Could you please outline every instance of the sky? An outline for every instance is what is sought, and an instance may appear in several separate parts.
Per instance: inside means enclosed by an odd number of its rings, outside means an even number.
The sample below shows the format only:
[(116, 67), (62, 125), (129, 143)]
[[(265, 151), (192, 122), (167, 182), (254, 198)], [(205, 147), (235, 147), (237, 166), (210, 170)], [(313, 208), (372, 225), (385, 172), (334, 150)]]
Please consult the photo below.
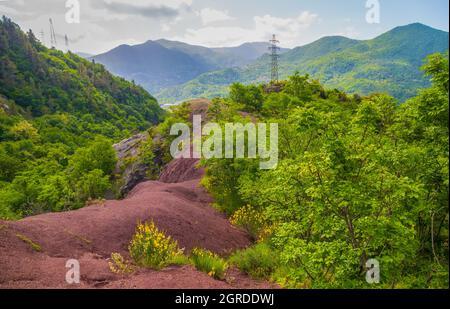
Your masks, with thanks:
[(52, 18), (57, 38), (57, 48), (65, 50), (64, 35), (68, 35), (70, 51), (99, 54), (122, 44), (132, 45), (162, 38), (210, 47), (236, 46), (245, 42), (268, 41), (272, 34), (277, 34), (281, 46), (290, 48), (310, 43), (324, 36), (341, 35), (356, 39), (371, 39), (395, 27), (415, 22), (419, 22), (448, 32), (449, 27), (449, 0), (205, 0), (0, 0), (0, 15), (5, 15), (13, 19), (24, 31), (31, 29), (48, 47), (50, 43), (50, 33), (49, 18)]

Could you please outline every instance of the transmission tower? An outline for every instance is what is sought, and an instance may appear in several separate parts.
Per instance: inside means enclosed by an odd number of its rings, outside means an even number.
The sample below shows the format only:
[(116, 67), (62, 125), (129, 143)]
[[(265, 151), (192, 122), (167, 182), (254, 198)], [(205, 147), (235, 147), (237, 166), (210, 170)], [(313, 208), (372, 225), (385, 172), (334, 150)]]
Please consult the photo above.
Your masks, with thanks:
[(277, 44), (279, 44), (279, 42), (276, 38), (276, 36), (274, 33), (272, 38), (269, 42), (271, 43), (269, 47), (269, 51), (271, 52), (271, 82), (277, 82), (279, 79), (278, 66), (278, 62), (279, 56), (278, 52), (280, 49)]
[(42, 29), (39, 34), (40, 34), (40, 40), (43, 45), (45, 45), (45, 37), (44, 30)]
[(66, 34), (64, 38), (65, 40), (65, 45), (68, 51), (69, 47), (69, 39), (67, 35)]
[(51, 46), (52, 48), (57, 46), (56, 34), (55, 34), (53, 22), (51, 18), (49, 19), (50, 27), (50, 40)]

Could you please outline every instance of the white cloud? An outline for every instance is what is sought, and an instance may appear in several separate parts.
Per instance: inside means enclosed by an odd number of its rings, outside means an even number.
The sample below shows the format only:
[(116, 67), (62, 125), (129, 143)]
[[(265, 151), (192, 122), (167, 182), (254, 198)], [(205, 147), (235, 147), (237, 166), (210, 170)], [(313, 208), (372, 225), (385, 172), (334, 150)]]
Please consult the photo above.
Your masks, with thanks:
[(168, 24), (162, 24), (161, 28), (163, 32), (167, 32), (171, 30), (171, 26)]
[(313, 23), (317, 21), (319, 15), (311, 13), (308, 11), (304, 11), (296, 17), (290, 18), (284, 18), (274, 17), (270, 15), (258, 16), (254, 17), (256, 32), (260, 33), (266, 37), (271, 35), (269, 34), (277, 34), (285, 43), (290, 44), (292, 43), (302, 35), (301, 31), (309, 28)]
[(270, 15), (258, 16), (253, 17), (254, 25), (249, 28), (238, 27), (236, 26), (231, 27), (221, 26), (208, 26), (197, 29), (189, 28), (182, 37), (177, 37), (172, 39), (185, 41), (189, 43), (209, 46), (214, 47), (238, 45), (245, 42), (268, 41), (272, 34), (276, 34), (281, 41), (283, 46), (293, 47), (303, 43), (304, 31), (318, 21), (318, 15), (305, 11), (295, 17), (289, 18), (274, 17)]
[(187, 42), (193, 44), (200, 45), (204, 45), (212, 47), (217, 47), (238, 45), (250, 40), (255, 42), (254, 31), (250, 29), (246, 29), (239, 27), (215, 27), (209, 26), (198, 29), (187, 29), (183, 37), (177, 37), (172, 39)]
[[(132, 0), (134, 1), (124, 0), (105, 0), (103, 1), (109, 4), (113, 3), (130, 4), (131, 1), (134, 6), (142, 6), (144, 7), (147, 6), (159, 7), (157, 6), (165, 6), (177, 9), (184, 6), (191, 6), (192, 4), (192, 0)], [(98, 0), (90, 0), (93, 1), (100, 1)]]
[(182, 13), (189, 11), (192, 4), (192, 0), (136, 0), (132, 2), (125, 0), (88, 0), (90, 8), (89, 11), (93, 16), (107, 20), (112, 20), (116, 19), (121, 20), (138, 17), (152, 19), (173, 19), (177, 17)]
[(205, 8), (198, 12), (198, 13), (202, 21), (203, 25), (205, 25), (216, 22), (221, 21), (233, 20), (234, 18), (229, 15), (228, 11), (222, 11), (214, 9), (209, 8)]

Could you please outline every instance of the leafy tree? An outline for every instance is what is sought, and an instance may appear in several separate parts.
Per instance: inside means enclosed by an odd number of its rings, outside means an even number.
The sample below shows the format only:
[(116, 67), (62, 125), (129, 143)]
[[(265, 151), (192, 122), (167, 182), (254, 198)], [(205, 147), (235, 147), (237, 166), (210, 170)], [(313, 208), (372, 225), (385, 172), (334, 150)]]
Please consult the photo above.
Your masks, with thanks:
[(235, 83), (230, 86), (230, 96), (229, 96), (232, 101), (243, 105), (245, 110), (251, 112), (258, 112), (261, 110), (263, 103), (263, 96), (261, 88), (257, 86), (253, 85), (246, 86), (238, 83)]

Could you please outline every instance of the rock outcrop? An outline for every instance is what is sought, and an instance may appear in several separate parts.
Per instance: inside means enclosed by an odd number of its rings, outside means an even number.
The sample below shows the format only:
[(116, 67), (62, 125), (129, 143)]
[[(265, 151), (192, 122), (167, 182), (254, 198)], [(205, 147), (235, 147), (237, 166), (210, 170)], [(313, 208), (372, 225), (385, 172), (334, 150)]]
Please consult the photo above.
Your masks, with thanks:
[(125, 196), (139, 183), (147, 180), (147, 172), (149, 168), (149, 165), (142, 161), (140, 157), (141, 149), (142, 144), (149, 139), (149, 133), (142, 133), (133, 136), (118, 143), (113, 146), (117, 153), (118, 160), (115, 171), (115, 175), (117, 175), (119, 187), (118, 192), (120, 196)]

